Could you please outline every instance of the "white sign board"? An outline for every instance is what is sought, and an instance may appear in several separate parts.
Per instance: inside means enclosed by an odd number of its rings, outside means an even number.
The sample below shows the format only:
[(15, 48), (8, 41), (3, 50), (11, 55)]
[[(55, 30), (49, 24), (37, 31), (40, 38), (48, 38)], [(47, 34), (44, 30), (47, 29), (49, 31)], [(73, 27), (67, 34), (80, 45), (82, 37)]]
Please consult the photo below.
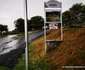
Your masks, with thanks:
[(44, 5), (45, 8), (61, 8), (61, 3), (57, 1), (53, 0), (54, 1), (50, 0), (52, 1), (45, 2)]

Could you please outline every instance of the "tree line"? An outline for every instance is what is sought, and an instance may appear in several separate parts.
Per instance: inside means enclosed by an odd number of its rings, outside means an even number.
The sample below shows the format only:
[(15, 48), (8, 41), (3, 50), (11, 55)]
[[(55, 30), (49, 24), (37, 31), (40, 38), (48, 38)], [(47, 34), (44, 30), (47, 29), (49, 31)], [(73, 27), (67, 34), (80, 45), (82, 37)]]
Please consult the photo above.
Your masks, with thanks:
[[(77, 3), (75, 4), (70, 8), (68, 8), (70, 9), (62, 13), (63, 22), (63, 26), (74, 27), (80, 27), (84, 25), (85, 25), (85, 5), (81, 3)], [(27, 21), (28, 25), (28, 30), (35, 30), (42, 29), (42, 28), (44, 25), (44, 19), (40, 16), (35, 16), (33, 17), (29, 20)], [(14, 23), (16, 28), (15, 30), (19, 32), (24, 32), (24, 19), (20, 18), (16, 20), (15, 21)]]
[[(24, 26), (25, 22), (24, 24), (24, 19), (22, 18), (18, 18), (18, 19), (14, 21), (15, 28), (12, 32), (8, 32), (8, 26), (6, 25), (0, 24), (0, 34), (7, 33), (7, 32), (13, 34), (26, 32), (25, 31), (24, 28), (25, 30)], [(44, 25), (44, 19), (40, 16), (35, 16), (33, 17), (29, 20), (27, 20), (28, 28), (28, 30), (38, 30), (42, 29), (42, 28)]]
[[(40, 16), (35, 16), (33, 17), (29, 20), (27, 20), (28, 28), (28, 30), (38, 30), (42, 29), (42, 28), (44, 25), (44, 19)], [(15, 27), (15, 31), (20, 32), (24, 32), (24, 23), (25, 25), (24, 20), (23, 18), (20, 18), (14, 21), (14, 22), (16, 29)]]
[(81, 3), (77, 3), (75, 4), (70, 8), (68, 8), (70, 9), (66, 11), (62, 14), (63, 16), (63, 25), (66, 26), (83, 26), (81, 25), (85, 24), (85, 5), (84, 5)]

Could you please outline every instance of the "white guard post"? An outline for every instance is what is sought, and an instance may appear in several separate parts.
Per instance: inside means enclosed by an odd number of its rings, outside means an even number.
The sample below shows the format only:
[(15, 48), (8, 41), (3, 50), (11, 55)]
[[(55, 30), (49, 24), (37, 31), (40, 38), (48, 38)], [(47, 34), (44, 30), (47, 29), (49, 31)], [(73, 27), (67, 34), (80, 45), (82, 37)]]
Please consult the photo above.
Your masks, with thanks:
[[(45, 45), (45, 50), (46, 52), (50, 50), (50, 48), (54, 48), (56, 43), (59, 41), (62, 41), (63, 40), (63, 36), (62, 23), (62, 3), (55, 0), (51, 0), (47, 2), (44, 2), (44, 8), (45, 16), (44, 27), (44, 31)], [(47, 40), (46, 37), (47, 34), (45, 33), (49, 33), (47, 32), (53, 29), (59, 30), (58, 29), (60, 26), (61, 36), (60, 40), (55, 40), (57, 39), (53, 40), (55, 39), (51, 40), (53, 39)], [(49, 26), (47, 26), (47, 25), (48, 25)], [(48, 27), (48, 30), (47, 28)]]

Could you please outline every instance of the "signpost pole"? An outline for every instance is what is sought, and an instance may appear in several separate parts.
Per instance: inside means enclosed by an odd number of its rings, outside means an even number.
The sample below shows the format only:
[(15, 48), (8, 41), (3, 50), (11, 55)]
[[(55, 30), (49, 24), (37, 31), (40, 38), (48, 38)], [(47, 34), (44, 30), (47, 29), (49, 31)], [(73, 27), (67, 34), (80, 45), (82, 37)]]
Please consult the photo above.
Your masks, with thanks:
[(44, 19), (45, 17), (44, 22), (44, 33), (45, 45), (45, 53), (47, 49), (46, 40), (46, 19), (45, 14), (46, 16), (45, 10), (45, 6), (44, 9)]
[(62, 1), (61, 3), (61, 42), (63, 39), (63, 28), (62, 25), (63, 27), (62, 22)]
[(27, 0), (24, 0), (24, 4), (25, 8), (24, 7), (25, 11), (25, 41), (26, 43), (25, 52), (26, 64), (26, 70), (28, 70), (28, 35), (27, 22), (27, 18), (28, 18), (27, 14), (28, 16), (27, 11)]

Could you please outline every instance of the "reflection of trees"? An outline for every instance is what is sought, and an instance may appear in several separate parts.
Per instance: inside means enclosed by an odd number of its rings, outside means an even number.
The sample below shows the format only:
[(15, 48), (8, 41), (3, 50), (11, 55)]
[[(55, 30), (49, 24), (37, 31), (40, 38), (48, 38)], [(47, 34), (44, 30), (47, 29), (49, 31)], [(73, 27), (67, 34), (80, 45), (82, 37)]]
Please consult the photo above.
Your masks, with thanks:
[(46, 20), (49, 21), (59, 21), (60, 19), (60, 12), (46, 12)]

